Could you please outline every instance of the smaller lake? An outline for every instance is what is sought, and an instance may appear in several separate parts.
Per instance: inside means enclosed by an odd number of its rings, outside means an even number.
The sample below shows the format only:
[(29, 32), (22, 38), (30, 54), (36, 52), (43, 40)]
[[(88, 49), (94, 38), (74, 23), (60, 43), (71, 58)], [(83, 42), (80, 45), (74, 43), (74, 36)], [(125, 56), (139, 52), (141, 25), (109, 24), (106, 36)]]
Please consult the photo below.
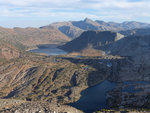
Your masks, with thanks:
[(42, 45), (38, 46), (38, 49), (29, 50), (31, 51), (29, 52), (38, 53), (43, 53), (49, 55), (63, 55), (68, 53), (64, 51), (58, 48), (57, 49), (58, 45), (53, 44), (51, 45)]
[(70, 105), (85, 112), (86, 113), (91, 113), (95, 111), (100, 109), (107, 108), (107, 103), (106, 96), (107, 92), (113, 89), (114, 87), (115, 89), (116, 84), (107, 80), (105, 80), (105, 81), (95, 86), (88, 88), (85, 90), (81, 92), (81, 96), (79, 100), (77, 102), (69, 104)]

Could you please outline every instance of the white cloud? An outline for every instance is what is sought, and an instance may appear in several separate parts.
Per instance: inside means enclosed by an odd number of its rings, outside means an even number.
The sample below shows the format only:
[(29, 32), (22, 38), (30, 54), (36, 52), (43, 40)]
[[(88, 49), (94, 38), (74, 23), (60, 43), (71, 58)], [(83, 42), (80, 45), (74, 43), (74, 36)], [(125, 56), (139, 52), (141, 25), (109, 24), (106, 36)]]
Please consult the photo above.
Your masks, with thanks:
[(150, 11), (149, 13), (150, 7), (150, 1), (148, 0), (135, 0), (132, 2), (133, 0), (0, 0), (0, 6), (1, 8), (0, 13), (0, 17), (26, 17), (30, 18), (35, 17), (39, 19), (42, 18), (49, 18), (53, 20), (55, 20), (54, 18), (65, 20), (71, 19), (69, 20), (79, 19), (87, 17), (94, 19), (113, 20), (119, 21), (130, 20), (138, 20), (142, 21), (147, 20), (150, 18)]

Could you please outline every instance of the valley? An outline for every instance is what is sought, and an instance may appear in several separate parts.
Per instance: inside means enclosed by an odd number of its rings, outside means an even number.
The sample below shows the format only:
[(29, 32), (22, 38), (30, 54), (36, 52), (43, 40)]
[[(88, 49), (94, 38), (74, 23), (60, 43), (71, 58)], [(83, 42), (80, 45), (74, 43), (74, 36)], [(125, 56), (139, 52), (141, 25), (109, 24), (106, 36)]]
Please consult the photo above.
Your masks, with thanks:
[(87, 18), (82, 21), (76, 21), (61, 23), (56, 23), (38, 28), (15, 28), (11, 29), (3, 28), (0, 29), (0, 112), (5, 113), (15, 113), (13, 112), (21, 113), (25, 111), (28, 111), (24, 113), (40, 112), (45, 113), (51, 112), (54, 113), (56, 112), (61, 113), (82, 113), (103, 112), (103, 110), (116, 110), (118, 113), (120, 109), (127, 110), (132, 113), (132, 110), (139, 111), (145, 110), (147, 113), (149, 109), (150, 101), (149, 95), (150, 93), (149, 87), (150, 89), (150, 45), (149, 24), (136, 22), (112, 23), (108, 23), (100, 21), (93, 21)]

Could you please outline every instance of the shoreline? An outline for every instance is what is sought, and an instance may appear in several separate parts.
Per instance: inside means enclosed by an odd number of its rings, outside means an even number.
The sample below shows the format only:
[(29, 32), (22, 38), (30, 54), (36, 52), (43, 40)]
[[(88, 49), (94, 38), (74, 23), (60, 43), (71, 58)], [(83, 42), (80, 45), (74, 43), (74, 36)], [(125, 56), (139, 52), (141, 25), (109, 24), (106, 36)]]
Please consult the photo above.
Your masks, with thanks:
[[(63, 50), (62, 50), (57, 47), (63, 44), (41, 44), (43, 45), (39, 45), (28, 48), (26, 51), (29, 52), (41, 55), (50, 56), (55, 56), (55, 54), (58, 55), (56, 54), (60, 55), (59, 54), (60, 53), (61, 56), (63, 54), (61, 54)], [(43, 52), (39, 50), (46, 50), (46, 52)], [(66, 53), (64, 50), (65, 54), (66, 54)], [(58, 52), (59, 52), (58, 54), (57, 51)]]

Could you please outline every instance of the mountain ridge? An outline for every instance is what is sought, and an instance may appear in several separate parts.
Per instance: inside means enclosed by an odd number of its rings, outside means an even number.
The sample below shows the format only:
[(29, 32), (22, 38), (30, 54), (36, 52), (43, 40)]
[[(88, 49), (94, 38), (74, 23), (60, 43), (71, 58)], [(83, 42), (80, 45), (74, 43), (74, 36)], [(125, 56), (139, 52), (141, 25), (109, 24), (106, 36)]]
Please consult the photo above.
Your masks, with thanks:
[(82, 32), (89, 30), (94, 30), (109, 31), (113, 31), (117, 32), (120, 31), (129, 30), (137, 28), (149, 28), (150, 26), (150, 24), (141, 22), (133, 21), (126, 21), (121, 23), (113, 22), (107, 22), (99, 20), (96, 20), (94, 21), (88, 18), (83, 19), (85, 20), (77, 21), (73, 21), (59, 22), (53, 23), (45, 26), (39, 27), (42, 28), (49, 29), (50, 27), (54, 27), (58, 29), (63, 33), (72, 39), (74, 39), (80, 36)]

